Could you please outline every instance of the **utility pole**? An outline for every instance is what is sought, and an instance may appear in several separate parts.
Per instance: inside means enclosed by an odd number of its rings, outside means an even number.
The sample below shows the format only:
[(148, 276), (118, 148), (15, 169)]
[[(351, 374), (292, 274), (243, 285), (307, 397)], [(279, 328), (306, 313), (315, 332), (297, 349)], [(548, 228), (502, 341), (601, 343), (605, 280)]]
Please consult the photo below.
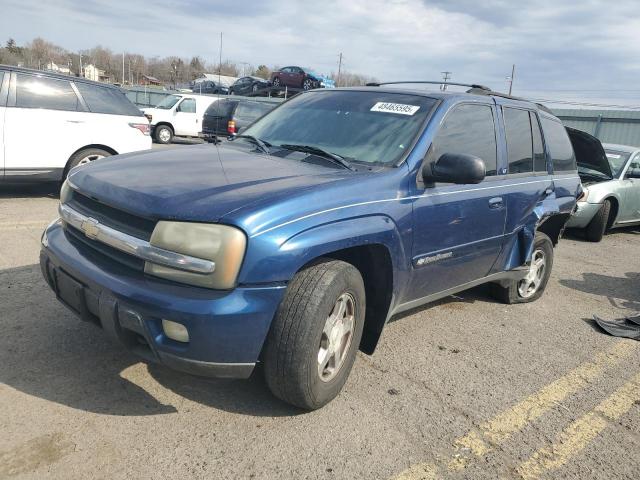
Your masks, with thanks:
[(82, 64), (82, 54), (79, 54), (79, 70), (80, 68), (79, 75), (80, 77), (84, 78), (84, 74)]
[(508, 77), (509, 81), (509, 90), (508, 95), (511, 96), (512, 92), (512, 87), (514, 79), (515, 73), (515, 64), (512, 65), (512, 70), (511, 75), (512, 76)]
[(336, 86), (340, 87), (341, 73), (341, 69), (343, 57), (342, 51), (339, 55), (339, 59), (338, 72), (337, 77)]
[(122, 86), (124, 86), (125, 82), (125, 55), (123, 51), (122, 56)]
[(447, 82), (451, 77), (452, 72), (450, 71), (444, 71), (442, 72), (443, 76), (444, 83), (441, 87), (442, 92), (447, 90)]

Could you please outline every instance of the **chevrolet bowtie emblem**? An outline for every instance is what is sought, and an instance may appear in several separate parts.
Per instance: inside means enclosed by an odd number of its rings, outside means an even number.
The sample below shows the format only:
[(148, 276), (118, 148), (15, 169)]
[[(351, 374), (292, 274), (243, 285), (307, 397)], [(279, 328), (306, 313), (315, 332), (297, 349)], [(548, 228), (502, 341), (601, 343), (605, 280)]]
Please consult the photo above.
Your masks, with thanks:
[(99, 231), (99, 223), (96, 219), (92, 218), (88, 218), (83, 220), (80, 227), (81, 229), (88, 238), (93, 239), (97, 238)]

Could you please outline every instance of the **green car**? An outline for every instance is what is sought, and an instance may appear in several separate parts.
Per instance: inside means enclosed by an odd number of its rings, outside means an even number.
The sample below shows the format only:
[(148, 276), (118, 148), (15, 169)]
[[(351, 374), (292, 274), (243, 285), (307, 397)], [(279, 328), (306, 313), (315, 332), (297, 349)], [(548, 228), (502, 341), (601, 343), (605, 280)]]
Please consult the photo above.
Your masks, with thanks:
[[(584, 189), (583, 195), (578, 199), (576, 211), (567, 224), (567, 228), (577, 228), (584, 229), (587, 239), (594, 242), (599, 242), (607, 230), (625, 226), (640, 225), (640, 147), (610, 144), (602, 144), (610, 171), (605, 168), (594, 169), (593, 166), (578, 164), (578, 170)], [(585, 133), (584, 148), (598, 148), (598, 146), (590, 145)]]

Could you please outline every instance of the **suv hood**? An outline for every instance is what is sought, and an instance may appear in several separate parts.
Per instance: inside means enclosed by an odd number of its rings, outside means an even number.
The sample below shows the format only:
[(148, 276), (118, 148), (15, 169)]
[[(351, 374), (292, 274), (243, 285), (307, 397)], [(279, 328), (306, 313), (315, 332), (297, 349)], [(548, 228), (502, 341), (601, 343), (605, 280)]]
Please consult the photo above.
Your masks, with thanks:
[(353, 176), (355, 172), (305, 163), (300, 161), (261, 154), (240, 147), (218, 146), (208, 144), (161, 151), (148, 151), (106, 158), (78, 168), (69, 177), (70, 184), (81, 193), (110, 206), (150, 219), (171, 219), (191, 221), (216, 222), (228, 213), (256, 202), (279, 196), (290, 196), (303, 191)]
[(611, 180), (613, 176), (610, 165), (603, 147), (600, 141), (595, 137), (585, 132), (568, 127), (566, 127), (567, 132), (571, 141), (576, 157), (579, 175), (582, 180), (592, 182), (594, 181), (594, 176), (586, 174), (586, 172), (580, 172), (581, 168), (598, 172), (605, 176), (601, 181)]

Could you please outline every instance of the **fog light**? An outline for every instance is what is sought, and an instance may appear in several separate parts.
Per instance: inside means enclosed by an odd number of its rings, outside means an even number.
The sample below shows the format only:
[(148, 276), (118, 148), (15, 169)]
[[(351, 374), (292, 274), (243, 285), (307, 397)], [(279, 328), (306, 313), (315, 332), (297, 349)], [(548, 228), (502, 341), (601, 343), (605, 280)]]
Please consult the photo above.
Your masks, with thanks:
[(189, 342), (189, 335), (187, 330), (185, 326), (179, 323), (164, 319), (162, 321), (163, 330), (166, 336), (176, 341), (185, 343)]

